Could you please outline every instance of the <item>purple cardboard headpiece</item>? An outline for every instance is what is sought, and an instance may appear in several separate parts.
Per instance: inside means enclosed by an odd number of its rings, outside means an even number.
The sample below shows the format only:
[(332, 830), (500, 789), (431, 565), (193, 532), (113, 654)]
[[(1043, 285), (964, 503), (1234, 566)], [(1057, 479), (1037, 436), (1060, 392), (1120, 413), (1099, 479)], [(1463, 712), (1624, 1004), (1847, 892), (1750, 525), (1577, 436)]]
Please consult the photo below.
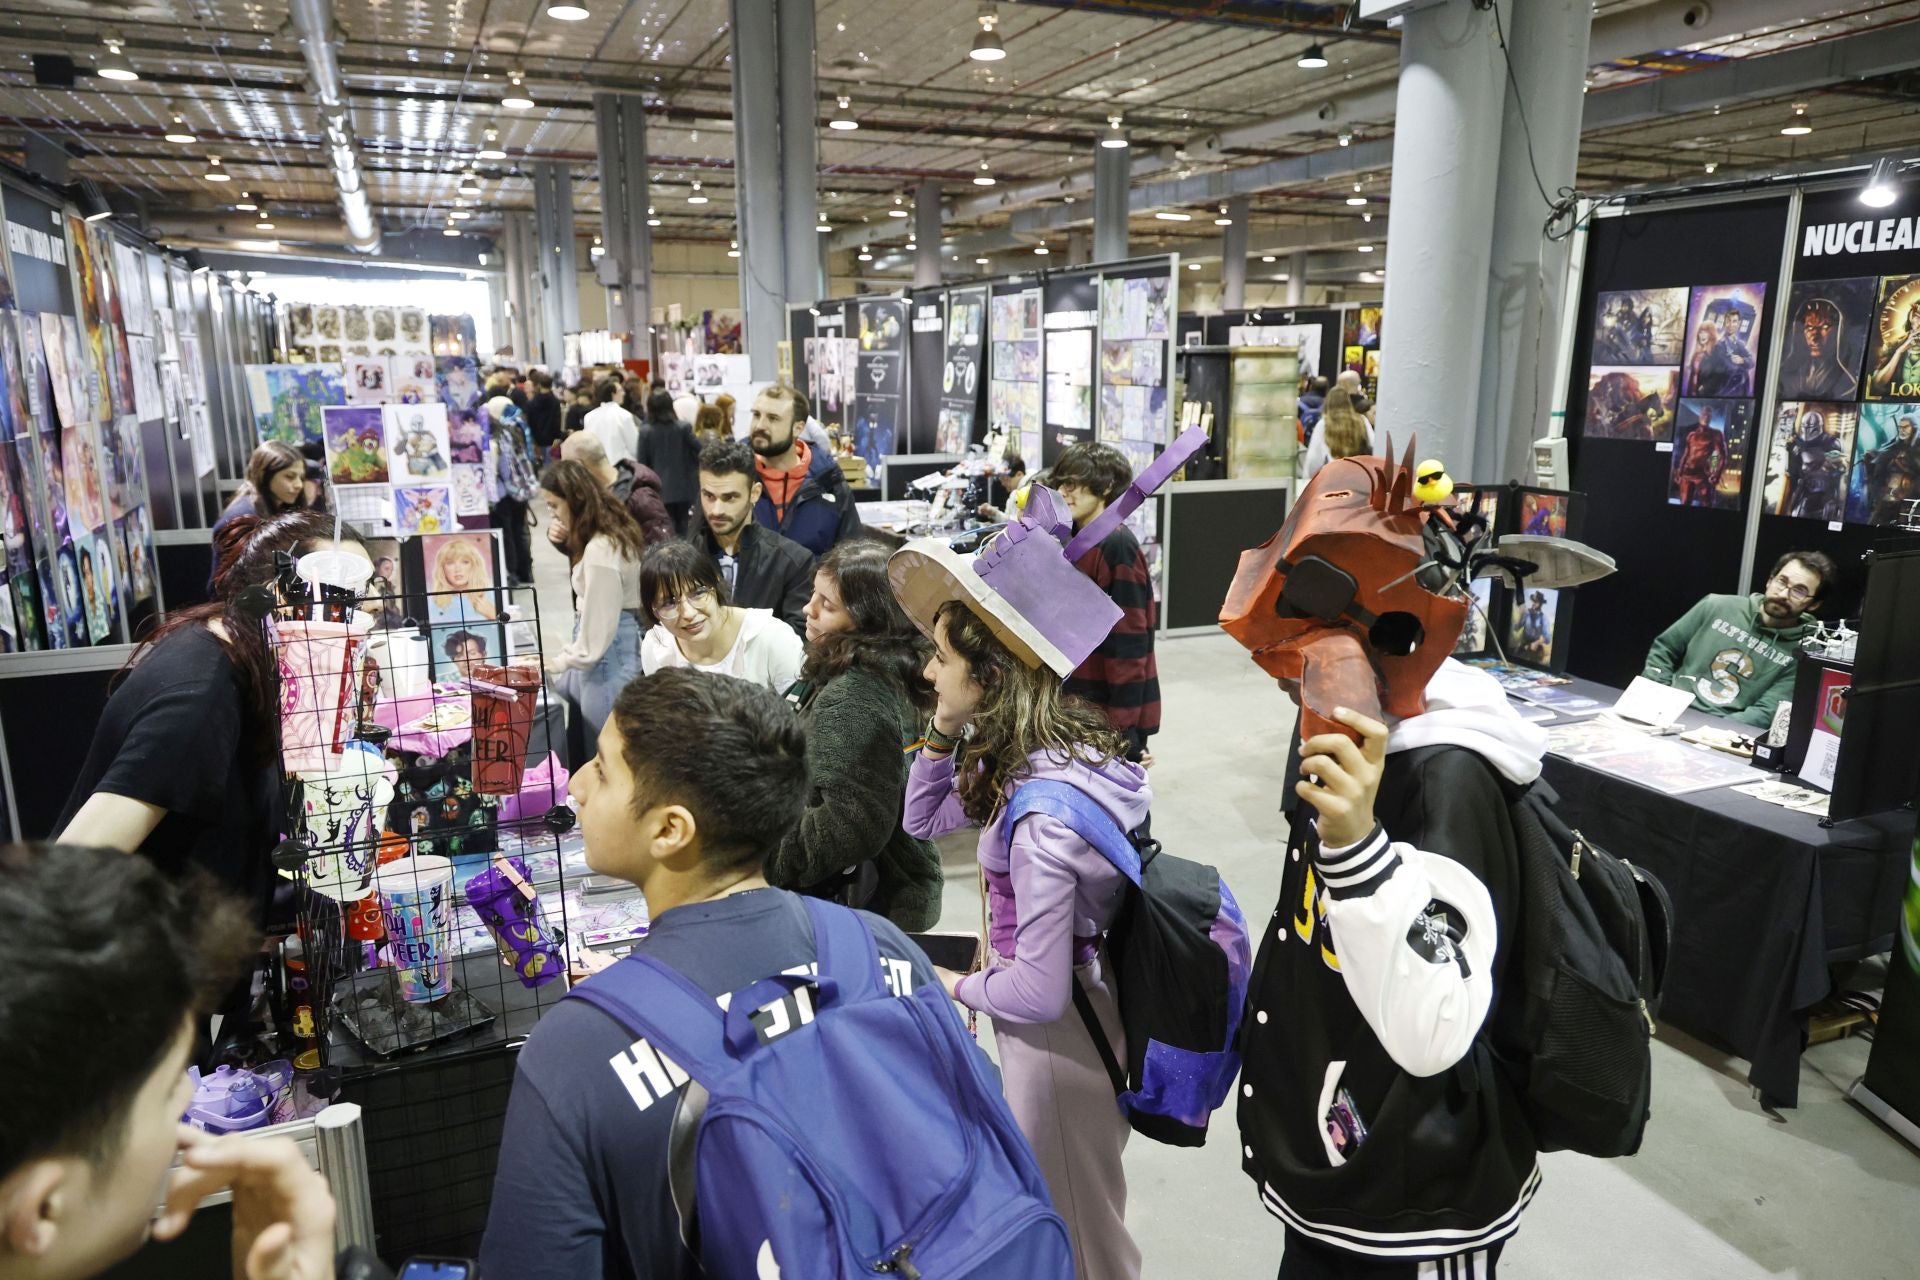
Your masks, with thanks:
[(1105, 538), (1206, 443), (1206, 432), (1194, 427), (1181, 435), (1100, 515), (1075, 536), (1065, 503), (1051, 490), (1035, 484), (1030, 491), (1024, 512), (972, 559), (953, 550), (943, 538), (912, 540), (890, 558), (889, 575), (896, 597), (917, 627), (931, 637), (938, 608), (949, 600), (962, 599), (1029, 667), (1047, 666), (1065, 679), (1103, 642), (1123, 614), (1101, 588), (1074, 566), (1078, 558)]

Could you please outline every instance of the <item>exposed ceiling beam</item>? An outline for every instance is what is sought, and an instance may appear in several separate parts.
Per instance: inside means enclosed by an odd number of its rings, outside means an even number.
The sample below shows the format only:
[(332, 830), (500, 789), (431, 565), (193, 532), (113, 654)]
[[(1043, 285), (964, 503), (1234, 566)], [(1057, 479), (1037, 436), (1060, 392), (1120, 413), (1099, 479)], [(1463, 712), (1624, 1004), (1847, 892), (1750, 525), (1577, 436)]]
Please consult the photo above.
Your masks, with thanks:
[[(1162, 21), (1177, 21), (1203, 25), (1222, 25), (1312, 36), (1329, 43), (1338, 40), (1382, 44), (1398, 44), (1398, 33), (1377, 22), (1359, 23), (1351, 4), (1274, 3), (1264, 0), (1027, 0), (1026, 8), (1052, 8)], [(1351, 17), (1357, 20), (1354, 26), (1346, 25)]]

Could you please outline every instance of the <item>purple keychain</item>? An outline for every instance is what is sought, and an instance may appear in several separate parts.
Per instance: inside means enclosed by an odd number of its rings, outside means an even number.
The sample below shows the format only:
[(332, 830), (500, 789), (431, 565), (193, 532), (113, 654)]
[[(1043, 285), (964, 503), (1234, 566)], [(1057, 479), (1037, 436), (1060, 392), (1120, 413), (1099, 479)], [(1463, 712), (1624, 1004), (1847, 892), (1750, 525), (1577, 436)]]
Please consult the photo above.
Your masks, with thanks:
[(496, 855), (490, 866), (467, 881), (463, 890), (467, 901), (496, 940), (504, 959), (528, 989), (539, 987), (561, 975), (565, 968), (564, 960), (542, 922), (537, 895), (528, 880), (527, 866), (521, 858)]

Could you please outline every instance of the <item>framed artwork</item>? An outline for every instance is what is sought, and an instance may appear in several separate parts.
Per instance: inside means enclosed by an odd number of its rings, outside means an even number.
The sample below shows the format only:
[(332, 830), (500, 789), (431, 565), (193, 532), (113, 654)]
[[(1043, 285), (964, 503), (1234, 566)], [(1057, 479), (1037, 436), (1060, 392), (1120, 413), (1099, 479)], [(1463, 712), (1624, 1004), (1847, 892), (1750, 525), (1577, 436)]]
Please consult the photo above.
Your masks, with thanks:
[(1767, 291), (1765, 282), (1743, 284), (1702, 286), (1692, 289), (1688, 326), (1688, 345), (1683, 367), (1681, 395), (1691, 397), (1734, 399), (1756, 396), (1755, 372), (1758, 363), (1754, 345)]
[(1739, 507), (1744, 466), (1752, 432), (1753, 402), (1749, 400), (1711, 399), (1683, 399), (1680, 404), (1671, 468), (1668, 501), (1674, 505), (1727, 509)]
[(1861, 409), (1853, 403), (1790, 401), (1779, 404), (1768, 442), (1762, 490), (1765, 513), (1828, 521), (1844, 519), (1852, 452)]
[(1796, 282), (1791, 287), (1777, 393), (1781, 401), (1852, 401), (1859, 398), (1862, 363), (1868, 343), (1878, 281), (1874, 277)]

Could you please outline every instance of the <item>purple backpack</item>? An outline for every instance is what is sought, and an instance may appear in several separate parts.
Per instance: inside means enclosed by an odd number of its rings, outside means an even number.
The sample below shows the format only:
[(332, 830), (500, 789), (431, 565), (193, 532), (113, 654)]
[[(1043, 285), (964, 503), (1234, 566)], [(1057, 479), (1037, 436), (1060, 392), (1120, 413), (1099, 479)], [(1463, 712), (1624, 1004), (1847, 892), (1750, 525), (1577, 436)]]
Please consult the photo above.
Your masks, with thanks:
[(1002, 1098), (992, 1066), (966, 1030), (943, 988), (931, 983), (900, 999), (888, 995), (872, 935), (856, 911), (807, 897), (816, 942), (817, 974), (777, 974), (732, 995), (727, 1010), (678, 972), (642, 954), (627, 957), (573, 989), (568, 998), (583, 998), (647, 1041), (666, 1081), (694, 1080), (708, 1095), (694, 1141), (697, 1231), (704, 1272), (718, 1279), (961, 1276), (973, 1280), (1072, 1280), (1070, 1243), (1030, 1148)]
[(1129, 1057), (1124, 1067), (1116, 1059), (1081, 985), (1071, 982), (1074, 1004), (1090, 1033), (1132, 1128), (1150, 1138), (1177, 1146), (1203, 1146), (1210, 1114), (1223, 1104), (1241, 1062), (1237, 1039), (1251, 968), (1251, 944), (1244, 916), (1215, 868), (1162, 853), (1157, 842), (1126, 833), (1105, 808), (1070, 783), (1038, 779), (1016, 787), (1007, 807), (1005, 833), (1010, 843), (1015, 825), (1028, 814), (1042, 813), (1064, 823), (1124, 874), (1131, 883), (1105, 941)]

